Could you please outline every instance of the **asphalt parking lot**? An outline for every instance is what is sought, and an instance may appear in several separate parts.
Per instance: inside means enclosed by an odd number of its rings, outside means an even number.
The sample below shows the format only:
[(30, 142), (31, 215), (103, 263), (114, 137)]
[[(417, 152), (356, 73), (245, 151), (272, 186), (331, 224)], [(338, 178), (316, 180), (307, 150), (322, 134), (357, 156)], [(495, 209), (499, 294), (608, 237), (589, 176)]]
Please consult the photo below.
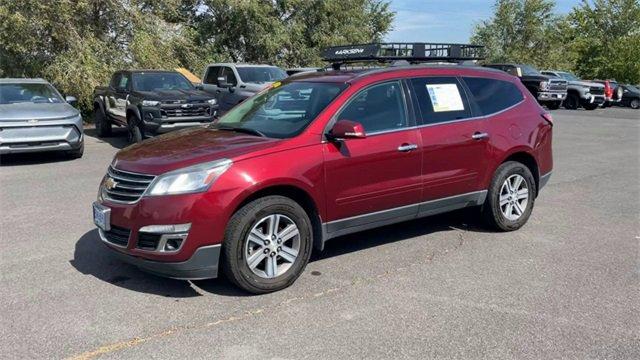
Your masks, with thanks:
[(52, 155), (2, 157), (0, 169), (0, 352), (3, 358), (205, 358), (209, 359), (392, 358), (563, 358), (640, 359), (640, 162), (640, 111), (615, 108), (591, 111), (555, 111), (554, 148), (555, 168), (550, 182), (538, 198), (529, 224), (515, 233), (492, 233), (481, 227), (473, 211), (463, 211), (382, 228), (333, 240), (324, 253), (315, 256), (300, 279), (287, 290), (263, 296), (247, 296), (223, 279), (191, 282), (164, 279), (141, 272), (114, 259), (100, 242), (91, 220), (91, 203), (95, 200), (98, 184), (115, 152), (124, 145), (124, 137), (98, 140), (89, 129), (84, 158), (71, 161)]

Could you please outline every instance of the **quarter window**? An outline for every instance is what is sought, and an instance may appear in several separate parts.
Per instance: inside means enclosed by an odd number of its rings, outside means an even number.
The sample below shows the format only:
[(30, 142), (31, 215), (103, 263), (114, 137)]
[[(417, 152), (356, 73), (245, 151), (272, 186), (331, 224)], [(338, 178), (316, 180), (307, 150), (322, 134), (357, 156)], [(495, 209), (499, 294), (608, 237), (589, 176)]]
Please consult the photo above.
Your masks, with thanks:
[(397, 129), (407, 127), (407, 119), (401, 83), (397, 81), (394, 81), (372, 86), (360, 92), (352, 98), (348, 104), (340, 113), (337, 118), (339, 120), (349, 120), (361, 123), (367, 133), (372, 133)]
[(453, 77), (430, 77), (413, 79), (412, 83), (420, 111), (420, 118), (423, 125), (459, 120), (471, 117), (471, 112), (467, 98), (464, 90), (457, 78)]
[(507, 81), (486, 78), (468, 77), (464, 77), (464, 81), (469, 89), (471, 94), (483, 115), (487, 115), (501, 111), (515, 105), (523, 100), (523, 95), (517, 86), (512, 83)]

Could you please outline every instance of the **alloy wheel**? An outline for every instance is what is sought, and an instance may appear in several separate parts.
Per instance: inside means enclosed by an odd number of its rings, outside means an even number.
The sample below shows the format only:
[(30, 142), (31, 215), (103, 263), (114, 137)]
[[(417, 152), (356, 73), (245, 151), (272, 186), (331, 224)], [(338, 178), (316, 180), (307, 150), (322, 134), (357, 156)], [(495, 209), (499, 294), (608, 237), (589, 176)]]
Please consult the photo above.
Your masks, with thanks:
[(260, 277), (269, 279), (278, 277), (288, 271), (295, 262), (298, 256), (300, 249), (300, 232), (294, 221), (282, 214), (272, 214), (259, 220), (252, 228), (245, 241), (245, 247), (244, 251), (246, 264), (253, 273)]
[(504, 217), (509, 220), (512, 221), (518, 220), (525, 212), (529, 199), (529, 191), (527, 183), (523, 176), (515, 174), (508, 177), (503, 184), (500, 191), (499, 202), (500, 209)]

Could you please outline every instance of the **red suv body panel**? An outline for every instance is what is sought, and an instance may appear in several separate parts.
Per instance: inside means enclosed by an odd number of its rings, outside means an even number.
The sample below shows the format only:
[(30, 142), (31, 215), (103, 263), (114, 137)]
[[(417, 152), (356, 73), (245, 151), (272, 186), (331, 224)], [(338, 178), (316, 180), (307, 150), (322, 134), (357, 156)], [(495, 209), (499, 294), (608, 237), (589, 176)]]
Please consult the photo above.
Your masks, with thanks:
[[(332, 101), (301, 134), (289, 139), (273, 139), (207, 129), (193, 129), (170, 133), (125, 149), (117, 154), (113, 164), (119, 170), (154, 175), (196, 164), (223, 158), (231, 159), (234, 163), (206, 192), (185, 195), (145, 196), (133, 204), (123, 204), (104, 199), (99, 202), (111, 209), (110, 221), (113, 225), (132, 230), (127, 248), (106, 244), (121, 253), (153, 261), (170, 262), (186, 262), (202, 246), (221, 244), (227, 223), (233, 214), (248, 198), (265, 189), (284, 188), (297, 189), (310, 199), (322, 226), (322, 240), (362, 228), (373, 227), (359, 219), (368, 214), (381, 225), (391, 220), (384, 217), (385, 211), (396, 210), (394, 220), (417, 217), (419, 213), (430, 214), (429, 202), (469, 193), (479, 195), (471, 198), (466, 205), (482, 204), (495, 169), (511, 156), (532, 159), (537, 168), (532, 170), (541, 188), (553, 168), (551, 144), (552, 125), (541, 116), (544, 111), (517, 78), (502, 72), (472, 67), (416, 67), (361, 72), (340, 72), (335, 75), (317, 75), (301, 76), (290, 81), (346, 82), (349, 86)], [(390, 80), (399, 80), (430, 76), (483, 77), (511, 82), (522, 92), (523, 101), (509, 108), (491, 115), (474, 114), (471, 118), (431, 125), (420, 125), (414, 116), (417, 106), (407, 99), (408, 113), (413, 125), (401, 130), (376, 134), (360, 139), (345, 139), (342, 146), (323, 137), (338, 111), (357, 93), (371, 85)], [(191, 229), (180, 251), (173, 253), (155, 253), (136, 248), (139, 228), (146, 225), (191, 223)], [(415, 151), (399, 152), (398, 147), (415, 144)], [(475, 139), (474, 134), (489, 134), (486, 138)], [(449, 208), (462, 207), (453, 203)]]

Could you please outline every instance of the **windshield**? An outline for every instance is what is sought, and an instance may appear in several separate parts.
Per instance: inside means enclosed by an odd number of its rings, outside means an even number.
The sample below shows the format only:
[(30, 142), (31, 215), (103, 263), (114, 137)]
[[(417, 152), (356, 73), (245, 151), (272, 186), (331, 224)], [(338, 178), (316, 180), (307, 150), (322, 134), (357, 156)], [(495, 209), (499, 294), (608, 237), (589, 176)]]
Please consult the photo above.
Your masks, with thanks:
[(527, 65), (520, 65), (521, 71), (522, 69), (522, 74), (526, 76), (539, 76), (541, 75), (539, 71), (532, 67)]
[(302, 82), (292, 82), (279, 87), (275, 87), (251, 97), (229, 111), (214, 124), (212, 128), (237, 128), (253, 130), (263, 134), (268, 137), (279, 138), (287, 138), (295, 136), (304, 130), (329, 103), (345, 88), (347, 84)]
[(564, 79), (570, 81), (580, 81), (580, 79), (574, 75), (570, 73), (564, 72), (558, 72), (559, 75)]
[(640, 89), (638, 87), (630, 85), (625, 85), (626, 88), (633, 92), (636, 92), (640, 93)]
[(60, 103), (64, 102), (58, 92), (49, 84), (35, 83), (16, 83), (14, 84), (0, 84), (0, 104), (27, 103)]
[(286, 78), (287, 76), (286, 72), (279, 68), (275, 67), (237, 67), (238, 74), (243, 82), (260, 83), (269, 82), (273, 82), (281, 80)]
[(173, 90), (189, 90), (194, 88), (192, 84), (182, 75), (178, 73), (166, 72), (168, 73), (133, 73), (133, 89), (137, 91), (150, 91)]

